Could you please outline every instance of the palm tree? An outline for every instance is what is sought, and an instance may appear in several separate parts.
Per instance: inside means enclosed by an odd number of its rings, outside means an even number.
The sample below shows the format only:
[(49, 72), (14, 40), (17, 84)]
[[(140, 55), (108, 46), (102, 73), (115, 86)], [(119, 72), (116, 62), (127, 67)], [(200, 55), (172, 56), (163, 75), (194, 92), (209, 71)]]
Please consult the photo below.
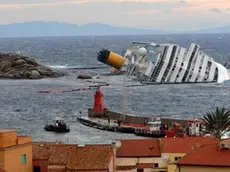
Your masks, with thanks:
[(230, 111), (229, 111), (224, 108), (219, 108), (217, 107), (215, 111), (208, 112), (208, 113), (204, 115), (203, 119), (205, 128), (205, 130), (214, 136), (218, 139), (221, 140), (221, 136), (226, 132), (226, 130), (230, 125)]

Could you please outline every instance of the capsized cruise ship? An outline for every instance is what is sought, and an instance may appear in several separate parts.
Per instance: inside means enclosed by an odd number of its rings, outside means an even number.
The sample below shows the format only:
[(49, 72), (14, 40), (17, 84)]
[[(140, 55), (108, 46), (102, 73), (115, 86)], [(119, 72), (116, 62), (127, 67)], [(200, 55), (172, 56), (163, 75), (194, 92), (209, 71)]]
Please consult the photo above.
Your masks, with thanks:
[(106, 64), (120, 71), (125, 71), (126, 75), (133, 79), (147, 83), (190, 83), (208, 83), (212, 82), (221, 83), (225, 81), (230, 79), (229, 71), (222, 65), (218, 63), (211, 57), (201, 50), (199, 45), (193, 43), (187, 48), (182, 47), (176, 44), (158, 44), (147, 42), (133, 42), (127, 49), (122, 56), (119, 55), (109, 50), (103, 49), (98, 53), (98, 61)]

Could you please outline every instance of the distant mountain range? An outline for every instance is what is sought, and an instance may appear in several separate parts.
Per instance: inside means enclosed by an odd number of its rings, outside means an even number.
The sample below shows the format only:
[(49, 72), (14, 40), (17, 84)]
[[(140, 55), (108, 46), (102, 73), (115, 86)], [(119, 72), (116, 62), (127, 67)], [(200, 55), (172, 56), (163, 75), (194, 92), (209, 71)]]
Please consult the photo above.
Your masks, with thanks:
[[(105, 24), (97, 23), (91, 23), (84, 25), (79, 25), (71, 24), (56, 22), (27, 22), (23, 23), (17, 23), (5, 25), (0, 25), (0, 37), (32, 37), (55, 36), (72, 36), (95, 35), (131, 35), (154, 34), (160, 34), (177, 33), (181, 33), (179, 32), (173, 32), (161, 30), (141, 29), (126, 27), (121, 27), (113, 26)], [(230, 26), (228, 27), (223, 27), (211, 29), (195, 31), (191, 33), (230, 33)], [(188, 33), (186, 32), (181, 32), (184, 33)]]
[(198, 30), (197, 33), (230, 33), (230, 24), (229, 26), (221, 27), (214, 28), (201, 30)]
[(77, 25), (64, 23), (54, 22), (27, 22), (23, 23), (18, 23), (6, 25), (0, 25), (0, 37), (30, 37), (51, 36), (71, 36), (92, 35), (125, 35), (130, 34), (128, 35), (143, 34), (152, 34), (163, 33), (163, 31), (158, 30), (140, 29), (125, 27), (120, 27), (112, 26), (104, 24), (96, 23), (91, 23), (84, 25)]

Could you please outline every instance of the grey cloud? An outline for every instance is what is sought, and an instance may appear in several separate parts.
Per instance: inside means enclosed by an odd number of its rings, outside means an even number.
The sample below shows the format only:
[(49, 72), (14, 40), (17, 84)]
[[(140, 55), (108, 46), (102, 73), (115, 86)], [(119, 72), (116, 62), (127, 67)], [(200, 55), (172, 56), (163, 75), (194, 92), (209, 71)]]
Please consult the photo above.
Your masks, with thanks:
[[(37, 6), (4, 10), (0, 10), (0, 24), (7, 23), (21, 22), (30, 21), (55, 21), (78, 24), (83, 24), (91, 22), (99, 22), (112, 25), (123, 26), (139, 27), (146, 28), (168, 28), (175, 29), (179, 28), (184, 29), (191, 29), (204, 26), (212, 26), (214, 21), (211, 17), (205, 19), (201, 16), (193, 16), (189, 18), (183, 16), (177, 13), (174, 13), (173, 9), (182, 8), (187, 5), (182, 3), (178, 0), (177, 2), (168, 1), (160, 2), (145, 3), (141, 2), (111, 2), (107, 1), (101, 2), (93, 2), (85, 4), (66, 4), (54, 6)], [(154, 16), (155, 10), (161, 11), (163, 13), (157, 12), (157, 16)], [(144, 14), (149, 11), (153, 11), (153, 14)], [(141, 14), (136, 12), (141, 11)], [(196, 25), (193, 24), (195, 21)]]
[(222, 12), (217, 8), (211, 8), (213, 9), (209, 9), (209, 11), (220, 14)]

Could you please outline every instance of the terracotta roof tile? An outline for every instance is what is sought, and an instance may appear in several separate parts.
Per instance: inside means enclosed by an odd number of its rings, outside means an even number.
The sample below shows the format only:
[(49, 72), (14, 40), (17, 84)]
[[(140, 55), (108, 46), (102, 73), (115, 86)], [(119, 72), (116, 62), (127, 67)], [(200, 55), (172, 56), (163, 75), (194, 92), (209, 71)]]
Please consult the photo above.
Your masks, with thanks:
[(83, 170), (87, 169), (92, 170), (98, 169), (100, 170), (107, 169), (113, 153), (113, 150), (111, 145), (87, 145), (84, 147), (79, 147), (76, 145), (64, 144), (48, 143), (44, 143), (40, 142), (38, 143), (33, 143), (33, 160), (48, 160), (48, 164), (51, 165), (67, 165), (68, 168), (72, 170)]
[(136, 168), (141, 168), (139, 169), (146, 168), (153, 168), (154, 167), (154, 163), (138, 163), (137, 165), (136, 163)]
[(48, 160), (50, 156), (50, 147), (49, 145), (41, 144), (42, 145), (38, 144), (33, 144), (32, 146), (33, 160)]
[(117, 149), (117, 157), (160, 157), (161, 155), (161, 153), (159, 147), (159, 143), (158, 139), (130, 139), (126, 140), (120, 140), (121, 144), (121, 147)]
[(134, 169), (137, 167), (134, 165), (128, 165), (126, 166), (116, 166), (116, 170), (129, 171)]
[(50, 157), (48, 161), (48, 164), (51, 165), (66, 165), (68, 163), (69, 159), (70, 158), (72, 154), (74, 154), (77, 149), (77, 145), (56, 145), (51, 148), (52, 153), (51, 151), (50, 156)]
[(73, 151), (77, 149), (77, 145), (62, 144), (52, 143), (54, 142), (46, 143), (38, 142), (40, 143), (33, 143), (33, 160), (48, 160), (48, 164), (51, 165), (66, 165), (68, 160), (68, 159)]
[(230, 149), (221, 149), (219, 148), (219, 144), (214, 144), (210, 145), (207, 145), (199, 148), (189, 153), (182, 158), (176, 163), (179, 165), (195, 165), (214, 166), (230, 166)]
[(167, 138), (161, 139), (162, 141), (162, 153), (187, 153), (191, 151), (193, 149), (199, 146), (210, 144), (218, 143), (218, 140), (214, 138), (196, 137), (189, 137), (185, 138)]
[(84, 147), (80, 147), (72, 154), (68, 163), (67, 164), (67, 168), (70, 170), (101, 170), (108, 169), (109, 165), (110, 162), (113, 154), (113, 150), (111, 145), (87, 145)]

